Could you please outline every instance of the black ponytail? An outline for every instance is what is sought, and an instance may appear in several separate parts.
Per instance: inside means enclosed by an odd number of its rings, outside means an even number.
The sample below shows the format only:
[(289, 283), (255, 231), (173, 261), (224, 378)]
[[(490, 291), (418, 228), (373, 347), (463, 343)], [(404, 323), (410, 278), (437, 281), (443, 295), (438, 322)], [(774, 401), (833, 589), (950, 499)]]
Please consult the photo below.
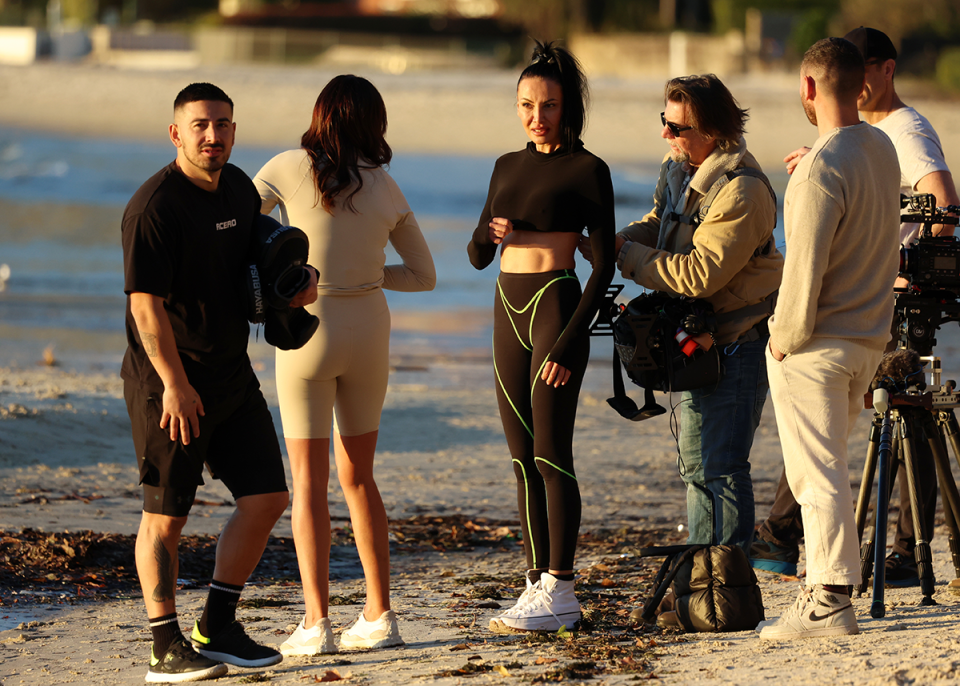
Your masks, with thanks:
[(551, 80), (560, 85), (563, 98), (560, 127), (561, 131), (561, 146), (567, 150), (572, 150), (578, 142), (586, 125), (586, 114), (589, 101), (589, 92), (587, 82), (581, 65), (573, 54), (552, 42), (542, 43), (536, 40), (530, 65), (525, 68), (521, 74), (517, 84), (525, 78), (533, 77)]

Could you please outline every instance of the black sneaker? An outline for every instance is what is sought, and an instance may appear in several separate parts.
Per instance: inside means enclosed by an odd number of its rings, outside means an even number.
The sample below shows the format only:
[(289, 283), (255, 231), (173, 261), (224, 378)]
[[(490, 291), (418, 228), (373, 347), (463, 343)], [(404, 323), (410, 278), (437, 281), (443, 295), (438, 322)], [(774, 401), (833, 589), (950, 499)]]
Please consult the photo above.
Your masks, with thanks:
[(215, 660), (241, 667), (262, 667), (276, 664), (282, 661), (283, 657), (280, 652), (272, 648), (258, 644), (246, 634), (242, 625), (238, 622), (233, 622), (217, 634), (209, 638), (202, 635), (196, 622), (191, 635), (191, 639), (197, 651), (202, 655)]
[(145, 680), (149, 683), (176, 683), (217, 678), (226, 674), (228, 670), (226, 665), (210, 659), (199, 654), (188, 644), (183, 636), (179, 635), (159, 658), (154, 653), (152, 648), (149, 668)]
[(917, 565), (913, 557), (904, 555), (897, 553), (893, 553), (885, 560), (885, 586), (900, 588), (919, 586), (920, 582)]
[(781, 575), (797, 576), (797, 564), (799, 560), (799, 547), (781, 547), (771, 542), (756, 537), (752, 544), (749, 556), (751, 565), (755, 569)]

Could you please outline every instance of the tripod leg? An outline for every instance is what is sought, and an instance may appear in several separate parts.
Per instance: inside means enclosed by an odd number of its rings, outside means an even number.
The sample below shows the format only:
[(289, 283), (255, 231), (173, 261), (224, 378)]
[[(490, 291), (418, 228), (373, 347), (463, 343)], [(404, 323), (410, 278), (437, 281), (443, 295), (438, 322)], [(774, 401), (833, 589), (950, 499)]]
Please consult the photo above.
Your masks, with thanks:
[[(945, 454), (939, 455), (934, 451), (942, 501), (948, 531), (949, 543), (956, 577), (960, 578), (960, 495), (951, 471), (949, 460)], [(938, 419), (955, 455), (960, 455), (960, 427), (952, 409), (939, 412)]]
[[(917, 563), (922, 596), (920, 606), (936, 605), (932, 598), (934, 590), (934, 580), (928, 533), (925, 529), (922, 519), (917, 488), (917, 472), (916, 453), (913, 441), (917, 438), (923, 436), (922, 421), (924, 416), (933, 420), (926, 410), (916, 411), (912, 408), (905, 413), (907, 429), (903, 443), (903, 449), (915, 537), (914, 557)], [(932, 446), (936, 440), (938, 449), (943, 450), (939, 442), (939, 430), (928, 438)]]
[(871, 426), (867, 447), (867, 450), (859, 493), (856, 506), (856, 521), (858, 536), (862, 542), (865, 524), (867, 517), (872, 488), (875, 477), (878, 450), (881, 437), (881, 426), (883, 415), (876, 413)]
[(886, 415), (882, 415), (878, 412), (874, 417), (871, 427), (867, 446), (867, 450), (856, 508), (856, 523), (858, 535), (861, 542), (860, 553), (860, 565), (861, 581), (856, 590), (858, 595), (862, 595), (866, 590), (869, 580), (873, 573), (874, 539), (875, 527), (865, 528), (872, 488), (876, 470), (878, 452), (881, 439), (881, 424)]
[(892, 449), (891, 439), (894, 430), (894, 422), (890, 410), (882, 415), (878, 448), (879, 478), (875, 510), (876, 520), (874, 531), (876, 540), (871, 543), (875, 548), (871, 551), (861, 550), (861, 576), (860, 595), (865, 591), (869, 574), (864, 574), (864, 569), (871, 559), (868, 553), (873, 553), (872, 564), (874, 571), (873, 595), (870, 612), (873, 618), (882, 618), (885, 613), (884, 597), (885, 555), (885, 547), (890, 488), (887, 482), (892, 474), (890, 466)]

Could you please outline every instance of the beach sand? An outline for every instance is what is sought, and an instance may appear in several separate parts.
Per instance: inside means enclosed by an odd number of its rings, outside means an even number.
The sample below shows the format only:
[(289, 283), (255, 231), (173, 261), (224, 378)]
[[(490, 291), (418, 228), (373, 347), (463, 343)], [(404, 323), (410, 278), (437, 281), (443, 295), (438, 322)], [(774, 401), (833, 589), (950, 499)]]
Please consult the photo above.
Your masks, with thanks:
[[(487, 619), (519, 591), (524, 558), (517, 543), (516, 485), (499, 422), (488, 349), (446, 356), (412, 347), (395, 350), (377, 457), (377, 478), (392, 521), (394, 602), (408, 646), (396, 650), (288, 660), (271, 669), (232, 671), (221, 683), (315, 683), (337, 675), (361, 684), (579, 681), (592, 674), (591, 683), (623, 684), (651, 676), (679, 684), (758, 684), (787, 678), (796, 683), (903, 684), (958, 679), (960, 599), (945, 588), (954, 575), (941, 514), (932, 547), (938, 606), (918, 607), (919, 589), (886, 590), (886, 617), (871, 619), (869, 594), (854, 600), (862, 635), (779, 644), (761, 643), (754, 633), (677, 635), (633, 626), (627, 615), (647, 597), (657, 563), (636, 558), (641, 545), (680, 541), (686, 506), (669, 415), (636, 424), (622, 420), (605, 404), (610, 391), (610, 363), (591, 363), (582, 393), (574, 448), (584, 508), (578, 568), (589, 632), (543, 640), (496, 636), (486, 631)], [(118, 368), (124, 345), (122, 333), (84, 335), (57, 329), (11, 330), (0, 323), (0, 554), (16, 557), (15, 542), (25, 528), (56, 534), (86, 530), (107, 534), (133, 534), (139, 522), (140, 494)], [(329, 74), (307, 69), (233, 68), (172, 73), (127, 72), (86, 66), (46, 64), (28, 68), (0, 68), (0, 125), (139, 140), (163, 140), (172, 95), (187, 81), (212, 80), (235, 98), (243, 141), (284, 145), (300, 136), (317, 90)], [(90, 586), (60, 586), (43, 578), (0, 594), (0, 684), (140, 684), (146, 672), (150, 638), (138, 589), (83, 600)], [(376, 76), (390, 111), (390, 141), (398, 151), (486, 153), (514, 149), (523, 143), (511, 107), (512, 73)], [(599, 155), (656, 168), (665, 146), (657, 138), (661, 83), (609, 83), (595, 84), (595, 111), (586, 142)], [(771, 169), (787, 151), (816, 137), (796, 102), (795, 78), (768, 76), (733, 86), (744, 105), (753, 108), (749, 145)], [(278, 573), (246, 589), (240, 616), (255, 639), (278, 645), (301, 617), (300, 589)], [(343, 537), (334, 550), (332, 593), (346, 603), (331, 606), (331, 617), (338, 632), (354, 620), (362, 602), (362, 573), (344, 528), (347, 512), (335, 478), (331, 478), (331, 512)], [(768, 513), (782, 465), (773, 407), (768, 401), (751, 456), (759, 520)], [(209, 479), (184, 533), (216, 535), (229, 513), (227, 490)], [(461, 547), (409, 541), (410, 522), (433, 518), (498, 540)], [(760, 582), (768, 619), (778, 617), (797, 595), (798, 580), (762, 574)], [(180, 622), (187, 631), (203, 606), (205, 578), (184, 576), (179, 597)], [(276, 411), (272, 351), (258, 342), (250, 350), (270, 406)], [(864, 411), (850, 441), (851, 486), (859, 485), (870, 415)], [(948, 323), (937, 346), (947, 373), (960, 369), (960, 331)], [(958, 131), (951, 106), (931, 100), (916, 103), (944, 135)], [(290, 511), (277, 526), (267, 557), (289, 554)], [(434, 330), (443, 317), (397, 313), (396, 327)], [(37, 364), (52, 341), (58, 366)], [(594, 342), (595, 357), (606, 360), (609, 342)], [(439, 531), (444, 541), (456, 540), (457, 532)], [(959, 140), (944, 138), (949, 155)]]

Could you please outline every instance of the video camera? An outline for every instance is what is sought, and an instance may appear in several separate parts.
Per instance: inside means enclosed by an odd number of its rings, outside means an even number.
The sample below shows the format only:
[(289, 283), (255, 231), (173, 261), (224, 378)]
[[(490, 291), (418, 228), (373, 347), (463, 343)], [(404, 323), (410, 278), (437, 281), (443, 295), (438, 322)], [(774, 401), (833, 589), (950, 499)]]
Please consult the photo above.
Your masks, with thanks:
[(910, 197), (901, 195), (901, 221), (905, 223), (920, 223), (922, 227), (920, 235), (910, 246), (901, 246), (899, 275), (909, 279), (915, 288), (952, 289), (960, 288), (960, 241), (954, 236), (933, 237), (932, 226), (936, 224), (957, 225), (960, 219), (947, 213), (960, 213), (960, 206), (936, 207), (936, 197), (931, 194), (921, 194)]
[(933, 236), (932, 226), (937, 224), (958, 225), (958, 218), (950, 215), (960, 213), (960, 206), (937, 207), (935, 195), (920, 194), (912, 197), (901, 196), (902, 222), (922, 224), (920, 234), (910, 246), (901, 246), (899, 274), (911, 283), (907, 289), (896, 289), (895, 321), (899, 336), (898, 347), (917, 351), (922, 356), (932, 355), (936, 342), (935, 333), (943, 322), (960, 321), (960, 304), (957, 297), (960, 292), (960, 240), (954, 236)]

